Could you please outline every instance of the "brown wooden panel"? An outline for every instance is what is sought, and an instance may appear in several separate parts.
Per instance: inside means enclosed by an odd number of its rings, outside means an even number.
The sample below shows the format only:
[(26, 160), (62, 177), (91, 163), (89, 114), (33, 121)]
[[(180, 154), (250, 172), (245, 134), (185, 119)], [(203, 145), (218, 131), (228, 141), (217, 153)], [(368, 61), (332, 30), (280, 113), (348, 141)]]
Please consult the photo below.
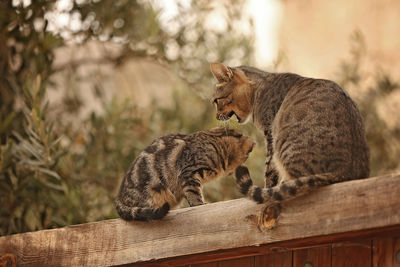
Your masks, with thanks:
[(360, 267), (371, 266), (371, 255), (372, 250), (371, 246), (372, 240), (365, 240), (363, 241), (355, 241), (339, 243), (332, 244), (332, 267)]
[(255, 257), (255, 267), (292, 267), (293, 256), (293, 252), (291, 251), (287, 251), (289, 252), (280, 252), (272, 253)]
[(393, 267), (400, 267), (400, 237), (396, 237), (394, 241), (393, 260)]
[[(293, 254), (293, 267), (303, 267), (307, 266), (318, 267), (330, 267), (331, 265), (331, 247), (329, 246), (325, 246), (323, 247), (319, 247), (311, 248), (307, 249), (295, 250)], [(312, 265), (306, 265), (306, 263), (310, 263)]]
[(378, 238), (373, 240), (373, 267), (400, 267), (400, 237), (389, 237), (385, 238)]
[[(137, 263), (133, 266), (138, 267), (165, 267), (168, 266), (163, 263)], [(182, 266), (175, 266), (178, 267), (186, 267), (186, 265)], [(126, 265), (126, 267), (130, 267), (132, 265)]]
[(210, 263), (206, 263), (194, 264), (188, 265), (188, 267), (218, 267), (218, 262), (208, 262)]
[(218, 267), (254, 267), (254, 257), (244, 257), (246, 258), (241, 258), (229, 260), (219, 262), (219, 263)]

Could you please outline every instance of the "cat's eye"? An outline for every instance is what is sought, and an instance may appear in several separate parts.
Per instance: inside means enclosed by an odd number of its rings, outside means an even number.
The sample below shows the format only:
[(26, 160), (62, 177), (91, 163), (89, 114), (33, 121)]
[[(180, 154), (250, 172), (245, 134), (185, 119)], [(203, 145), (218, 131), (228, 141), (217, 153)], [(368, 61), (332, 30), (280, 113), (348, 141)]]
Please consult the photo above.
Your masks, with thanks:
[(212, 103), (218, 105), (220, 100), (224, 98), (225, 97), (221, 97), (217, 98), (213, 98), (212, 100)]
[(232, 97), (231, 99), (230, 95), (228, 95), (226, 96), (214, 98), (212, 99), (212, 103), (218, 105), (216, 106), (221, 105), (227, 105), (232, 103)]
[(213, 101), (213, 103), (217, 105), (217, 106), (221, 104), (221, 100), (222, 102), (225, 98), (226, 97), (222, 97), (220, 98), (215, 98)]

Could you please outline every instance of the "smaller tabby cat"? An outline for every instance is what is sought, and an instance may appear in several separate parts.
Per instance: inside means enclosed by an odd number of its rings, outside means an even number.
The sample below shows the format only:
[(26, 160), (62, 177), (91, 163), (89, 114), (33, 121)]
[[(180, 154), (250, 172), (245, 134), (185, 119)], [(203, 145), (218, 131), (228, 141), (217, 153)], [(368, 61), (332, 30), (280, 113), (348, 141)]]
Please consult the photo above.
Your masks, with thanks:
[(156, 139), (143, 151), (137, 157), (132, 163), (123, 180), (116, 202), (116, 209), (121, 218), (125, 220), (140, 220), (144, 221), (163, 218), (171, 208), (179, 204), (184, 196), (191, 207), (204, 204), (201, 187), (204, 183), (218, 178), (222, 176), (232, 175), (238, 166), (245, 162), (255, 143), (250, 137), (243, 135), (232, 129), (228, 129), (220, 127), (206, 131), (200, 131), (189, 135), (179, 134), (170, 134)]

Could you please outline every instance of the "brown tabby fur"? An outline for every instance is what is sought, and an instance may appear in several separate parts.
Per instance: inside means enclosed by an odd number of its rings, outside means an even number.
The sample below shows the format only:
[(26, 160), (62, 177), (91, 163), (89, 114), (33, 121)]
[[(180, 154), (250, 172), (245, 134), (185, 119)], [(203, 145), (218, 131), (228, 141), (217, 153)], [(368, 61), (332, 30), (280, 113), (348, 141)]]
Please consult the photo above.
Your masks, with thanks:
[(245, 162), (255, 143), (250, 137), (242, 135), (234, 130), (221, 127), (186, 135), (182, 134), (170, 134), (156, 139), (143, 151), (137, 157), (132, 163), (123, 180), (116, 202), (116, 209), (121, 218), (125, 220), (143, 220), (160, 219), (166, 215), (169, 209), (180, 203), (184, 196), (191, 207), (204, 204), (201, 186), (205, 183), (223, 176), (231, 175), (239, 165)]
[(307, 78), (292, 73), (268, 73), (255, 68), (244, 66), (231, 68), (219, 63), (212, 63), (211, 70), (218, 82), (212, 101), (217, 111), (217, 119), (226, 120), (235, 115), (240, 123), (246, 122), (251, 117), (255, 126), (264, 133), (267, 153), (265, 175), (265, 188), (254, 187), (247, 168), (241, 165), (236, 171), (236, 177), (242, 193), (249, 196), (259, 203), (271, 203), (290, 199), (307, 193), (316, 187), (347, 180), (365, 178), (369, 176), (369, 149), (366, 141), (363, 120), (356, 105), (345, 91), (334, 82), (327, 80)]

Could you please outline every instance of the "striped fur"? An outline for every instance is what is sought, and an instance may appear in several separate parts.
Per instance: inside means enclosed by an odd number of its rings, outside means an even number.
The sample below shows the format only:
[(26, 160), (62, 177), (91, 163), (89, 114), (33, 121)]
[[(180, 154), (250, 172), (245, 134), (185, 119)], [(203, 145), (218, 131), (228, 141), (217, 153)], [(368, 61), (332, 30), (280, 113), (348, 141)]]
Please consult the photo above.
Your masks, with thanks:
[(132, 163), (123, 180), (116, 201), (116, 209), (121, 218), (125, 220), (139, 220), (143, 221), (161, 219), (168, 213), (169, 209), (179, 204), (182, 198), (186, 198), (190, 206), (195, 206), (204, 204), (201, 185), (219, 177), (233, 174), (234, 170), (246, 160), (254, 145), (254, 141), (250, 137), (242, 135), (234, 130), (220, 127), (205, 131), (200, 131), (189, 135), (177, 134), (171, 134), (156, 139), (143, 151), (137, 157)]
[(365, 178), (369, 176), (369, 150), (366, 140), (364, 122), (356, 105), (347, 93), (337, 84), (328, 80), (307, 78), (291, 73), (268, 73), (252, 67), (243, 66), (237, 67), (228, 67), (221, 63), (212, 63), (211, 70), (218, 82), (212, 101), (217, 111), (217, 119), (226, 120), (235, 115), (241, 124), (251, 118), (256, 127), (264, 133), (266, 146), (265, 185), (267, 189), (263, 189), (253, 186), (249, 174), (241, 166), (237, 171), (237, 178), (242, 192), (250, 196), (258, 202), (278, 201), (291, 198), (306, 193), (319, 186), (348, 180)]
[(261, 188), (257, 186), (253, 185), (248, 169), (244, 166), (240, 166), (235, 170), (236, 181), (242, 194), (246, 195), (258, 203), (266, 203), (271, 204), (290, 200), (299, 196), (304, 195), (321, 186), (327, 185), (338, 182), (343, 181), (343, 178), (332, 173), (319, 174), (302, 177), (292, 180), (286, 180), (279, 184), (272, 187)]

